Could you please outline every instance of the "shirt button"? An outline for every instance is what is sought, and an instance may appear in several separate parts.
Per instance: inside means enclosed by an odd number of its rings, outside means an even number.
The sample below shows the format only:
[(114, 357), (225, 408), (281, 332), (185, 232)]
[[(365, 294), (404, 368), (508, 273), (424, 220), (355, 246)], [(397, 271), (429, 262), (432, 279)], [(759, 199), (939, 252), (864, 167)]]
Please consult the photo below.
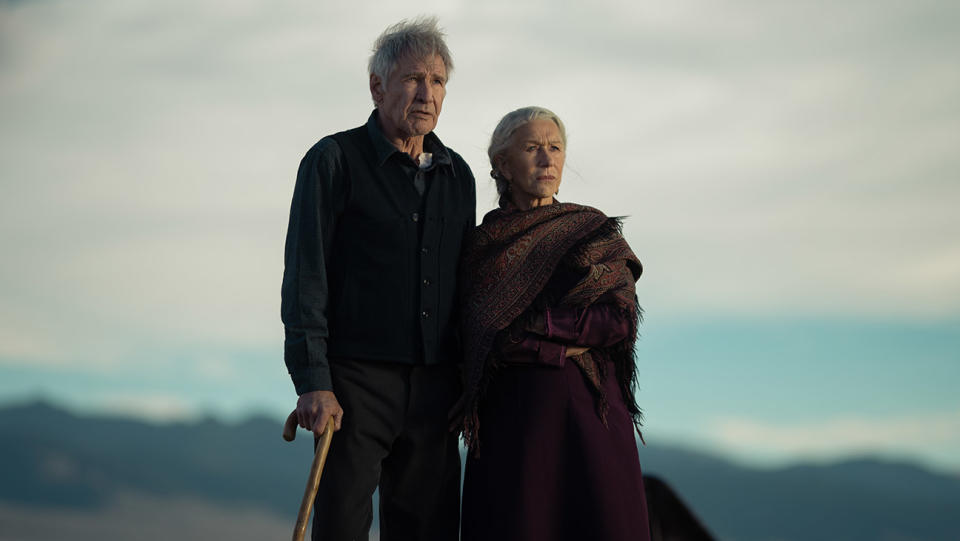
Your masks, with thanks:
[(430, 317), (430, 315), (429, 311), (425, 310), (421, 312), (421, 317), (424, 319), (426, 319)]
[(419, 218), (419, 214), (417, 213), (413, 213), (411, 217), (413, 222), (418, 222)]
[(428, 248), (424, 247), (422, 249), (421, 247), (421, 252), (424, 256), (425, 255), (429, 252)]
[(431, 283), (430, 279), (424, 279), (422, 284), (427, 286), (431, 284)]

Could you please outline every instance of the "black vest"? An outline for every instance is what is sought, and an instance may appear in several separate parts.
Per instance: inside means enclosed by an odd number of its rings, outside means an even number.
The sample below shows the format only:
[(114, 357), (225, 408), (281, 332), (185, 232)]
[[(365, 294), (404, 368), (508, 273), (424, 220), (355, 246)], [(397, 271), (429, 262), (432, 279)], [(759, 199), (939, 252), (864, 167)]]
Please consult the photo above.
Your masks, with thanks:
[(401, 165), (400, 160), (410, 159), (402, 154), (392, 154), (381, 167), (366, 126), (332, 135), (343, 152), (348, 182), (345, 207), (338, 219), (330, 257), (327, 262), (329, 302), (327, 319), (329, 323), (328, 357), (404, 362), (460, 362), (455, 317), (457, 268), (462, 243), (467, 232), (473, 228), (475, 215), (475, 183), (468, 167), (459, 155), (449, 150), (450, 163), (437, 163), (419, 174), (427, 175), (427, 190), (422, 197), (413, 184), (414, 167)]

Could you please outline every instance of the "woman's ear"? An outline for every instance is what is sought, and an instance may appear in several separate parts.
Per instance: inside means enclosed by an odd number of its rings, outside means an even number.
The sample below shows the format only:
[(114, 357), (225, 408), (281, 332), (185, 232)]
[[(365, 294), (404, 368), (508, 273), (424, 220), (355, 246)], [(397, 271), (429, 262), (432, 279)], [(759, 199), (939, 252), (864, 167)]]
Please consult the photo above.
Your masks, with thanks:
[(505, 166), (506, 159), (501, 155), (494, 158), (495, 170), (499, 175), (502, 178), (508, 182), (512, 180), (512, 175), (509, 171)]

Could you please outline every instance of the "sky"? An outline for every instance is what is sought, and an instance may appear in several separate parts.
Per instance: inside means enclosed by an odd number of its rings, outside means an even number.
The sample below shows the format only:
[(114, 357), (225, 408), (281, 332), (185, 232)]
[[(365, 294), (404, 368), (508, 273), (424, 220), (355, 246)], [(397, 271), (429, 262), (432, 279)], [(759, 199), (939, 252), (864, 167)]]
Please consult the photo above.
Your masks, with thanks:
[(328, 2), (225, 0), (118, 1), (2, 0), (0, 15), (0, 405), (41, 396), (83, 412), (109, 412), (158, 420), (288, 413), (296, 399), (283, 364), (279, 298), (284, 236), (297, 165), (306, 150), (323, 135), (361, 125), (372, 110), (365, 67), (372, 42), (384, 28), (404, 18), (433, 13), (445, 28), (455, 64), (436, 134), (465, 158), (478, 180), (478, 216), (495, 205), (485, 148), (498, 119), (518, 106), (541, 105), (556, 111), (568, 126), (568, 153), (559, 197), (627, 217), (623, 231), (646, 268), (637, 290), (646, 314), (637, 356), (648, 443), (685, 443), (753, 465), (774, 466), (798, 460), (832, 460), (863, 453), (914, 460), (941, 471), (960, 471), (960, 272), (960, 112), (960, 3), (927, 0), (598, 2), (420, 2), (415, 6)]

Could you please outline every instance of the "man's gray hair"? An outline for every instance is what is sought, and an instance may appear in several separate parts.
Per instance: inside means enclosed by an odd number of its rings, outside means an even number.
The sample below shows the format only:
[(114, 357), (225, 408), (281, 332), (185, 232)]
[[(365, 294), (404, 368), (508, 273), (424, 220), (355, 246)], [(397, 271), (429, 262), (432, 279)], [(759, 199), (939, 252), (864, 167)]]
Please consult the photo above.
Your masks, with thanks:
[(521, 127), (531, 121), (542, 119), (552, 120), (558, 127), (564, 147), (566, 147), (567, 141), (565, 127), (558, 115), (545, 108), (537, 106), (528, 106), (513, 111), (505, 115), (500, 121), (494, 131), (488, 149), (488, 156), (492, 169), (490, 173), (496, 184), (497, 192), (502, 199), (509, 191), (509, 184), (498, 169), (497, 161), (506, 151), (510, 147), (514, 133)]
[(368, 63), (368, 74), (377, 75), (383, 85), (386, 86), (388, 78), (399, 61), (407, 55), (417, 59), (425, 59), (438, 54), (444, 63), (448, 79), (453, 70), (452, 57), (444, 39), (445, 35), (439, 27), (437, 17), (419, 17), (412, 20), (404, 20), (387, 28), (374, 42), (373, 51)]

